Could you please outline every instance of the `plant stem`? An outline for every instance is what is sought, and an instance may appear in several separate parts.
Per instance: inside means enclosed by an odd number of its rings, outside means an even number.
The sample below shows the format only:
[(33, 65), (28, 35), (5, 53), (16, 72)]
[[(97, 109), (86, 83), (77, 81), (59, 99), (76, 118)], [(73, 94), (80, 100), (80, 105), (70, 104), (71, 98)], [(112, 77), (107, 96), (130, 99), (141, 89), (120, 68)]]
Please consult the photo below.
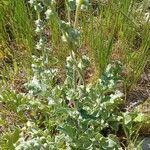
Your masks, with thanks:
[(74, 29), (76, 27), (78, 20), (78, 19), (80, 12), (81, 5), (83, 2), (83, 0), (79, 0), (79, 2), (76, 7), (75, 19), (74, 24)]
[(69, 5), (67, 0), (65, 0), (66, 8), (67, 8), (67, 12), (68, 22), (71, 23), (71, 18), (70, 9), (68, 5)]

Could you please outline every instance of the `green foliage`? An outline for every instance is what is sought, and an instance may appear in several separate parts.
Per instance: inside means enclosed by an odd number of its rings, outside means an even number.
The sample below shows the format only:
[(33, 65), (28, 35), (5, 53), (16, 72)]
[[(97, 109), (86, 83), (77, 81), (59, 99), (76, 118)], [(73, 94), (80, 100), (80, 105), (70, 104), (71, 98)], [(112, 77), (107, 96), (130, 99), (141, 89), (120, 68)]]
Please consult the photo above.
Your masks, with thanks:
[[(82, 84), (77, 85), (76, 90), (70, 81), (73, 76), (72, 72), (76, 69), (73, 64), (74, 64), (72, 59), (67, 60), (67, 75), (64, 84), (60, 85), (54, 84), (53, 89), (51, 89), (51, 93), (48, 89), (42, 90), (40, 92), (36, 93), (37, 92), (36, 88), (29, 89), (34, 92), (29, 91), (29, 95), (37, 96), (34, 103), (38, 103), (36, 110), (39, 108), (42, 114), (48, 117), (44, 123), (45, 128), (42, 130), (34, 124), (36, 128), (34, 132), (34, 126), (30, 129), (33, 133), (32, 138), (28, 141), (21, 140), (23, 137), (17, 142), (17, 148), (20, 149), (22, 144), (30, 147), (27, 147), (33, 149), (36, 142), (38, 147), (42, 148), (40, 137), (38, 138), (36, 134), (43, 134), (40, 136), (48, 136), (48, 135), (42, 135), (47, 132), (47, 127), (48, 121), (52, 127), (48, 128), (51, 133), (55, 124), (55, 132), (53, 135), (49, 135), (49, 140), (46, 143), (52, 142), (54, 147), (50, 149), (58, 149), (63, 147), (67, 147), (73, 149), (88, 149), (90, 146), (92, 150), (96, 148), (103, 149), (108, 148), (112, 149), (114, 148), (119, 149), (119, 142), (116, 137), (114, 138), (115, 135), (109, 135), (106, 139), (101, 133), (102, 130), (108, 127), (112, 128), (112, 130), (117, 131), (118, 129), (119, 121), (115, 120), (122, 114), (118, 110), (118, 105), (122, 102), (120, 98), (123, 95), (115, 89), (115, 85), (117, 82), (118, 67), (120, 67), (120, 64), (109, 65), (106, 70), (106, 71), (101, 80), (100, 79), (93, 85), (88, 85), (85, 90)], [(57, 120), (53, 121), (52, 117), (55, 113)], [(79, 63), (81, 66), (85, 66), (83, 60)], [(52, 79), (54, 74), (49, 74)], [(44, 110), (47, 110), (48, 116)], [(44, 73), (41, 77), (44, 78)], [(27, 134), (30, 131), (26, 130)], [(47, 85), (50, 84), (46, 81)], [(44, 105), (45, 102), (48, 105)], [(40, 121), (38, 119), (37, 123)], [(73, 66), (69, 65), (72, 64)], [(61, 115), (58, 114), (61, 113)]]

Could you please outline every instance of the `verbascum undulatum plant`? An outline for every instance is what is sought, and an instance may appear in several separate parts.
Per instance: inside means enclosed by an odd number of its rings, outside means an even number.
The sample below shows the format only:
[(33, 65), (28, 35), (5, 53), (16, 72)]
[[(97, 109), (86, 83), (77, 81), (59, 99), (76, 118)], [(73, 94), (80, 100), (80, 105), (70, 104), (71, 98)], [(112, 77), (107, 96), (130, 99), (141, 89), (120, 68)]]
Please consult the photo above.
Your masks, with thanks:
[[(39, 39), (35, 47), (39, 52), (40, 50), (42, 55), (38, 58), (37, 56), (33, 56), (33, 64), (30, 66), (32, 66), (33, 76), (31, 80), (27, 83), (26, 82), (26, 86), (29, 90), (29, 94), (31, 94), (35, 95), (45, 91), (48, 89), (48, 85), (52, 84), (54, 77), (56, 74), (56, 69), (53, 69), (48, 67), (49, 59), (49, 53), (51, 52), (51, 48), (49, 47), (47, 47), (47, 39), (45, 35), (45, 31), (44, 31), (46, 26), (45, 22), (47, 22), (44, 20), (50, 20), (52, 15), (53, 15), (53, 11), (52, 8), (55, 3), (55, 1), (51, 0), (37, 1), (39, 0), (30, 0), (29, 2), (36, 12), (37, 16), (37, 20), (35, 22), (35, 31)], [(42, 19), (41, 14), (44, 10), (45, 7), (46, 9), (44, 19)]]
[[(34, 99), (34, 100), (39, 102), (34, 107), (35, 111), (39, 116), (35, 115), (34, 121), (28, 120), (27, 124), (22, 130), (19, 140), (15, 143), (16, 150), (26, 149), (69, 150), (75, 149), (76, 150), (101, 150), (105, 149), (114, 150), (122, 150), (118, 137), (114, 133), (118, 131), (119, 127), (124, 120), (124, 115), (119, 111), (118, 106), (123, 103), (121, 98), (123, 94), (117, 89), (117, 85), (121, 82), (121, 78), (119, 74), (122, 68), (121, 62), (116, 62), (108, 65), (102, 77), (92, 84), (86, 84), (84, 78), (86, 70), (88, 67), (90, 62), (87, 56), (83, 55), (79, 58), (76, 56), (77, 46), (80, 39), (80, 33), (78, 30), (78, 18), (84, 6), (88, 6), (88, 1), (84, 0), (78, 0), (74, 1), (68, 0), (67, 3), (70, 12), (74, 7), (76, 10), (74, 23), (70, 20), (67, 22), (60, 20), (54, 9), (55, 1), (45, 0), (30, 0), (29, 2), (34, 8), (37, 14), (37, 19), (35, 22), (36, 30), (39, 40), (36, 46), (37, 50), (41, 50), (43, 55), (39, 59), (34, 55), (34, 63), (32, 64), (33, 76), (31, 80), (26, 85), (28, 92)], [(66, 62), (66, 78), (62, 84), (56, 83), (55, 81), (57, 70), (48, 67), (49, 60), (48, 58), (49, 48), (47, 48), (46, 39), (44, 35), (45, 21), (51, 19), (51, 15), (55, 15), (60, 26), (64, 42), (68, 44), (70, 51), (70, 56), (67, 57)], [(111, 128), (112, 133), (105, 136), (102, 132), (108, 128)], [(46, 8), (44, 20), (41, 14), (45, 9), (42, 7)], [(30, 137), (25, 140), (24, 132)], [(30, 102), (30, 106), (33, 107), (33, 103)], [(129, 123), (131, 119), (130, 119), (125, 122)], [(42, 118), (42, 123), (40, 122)]]

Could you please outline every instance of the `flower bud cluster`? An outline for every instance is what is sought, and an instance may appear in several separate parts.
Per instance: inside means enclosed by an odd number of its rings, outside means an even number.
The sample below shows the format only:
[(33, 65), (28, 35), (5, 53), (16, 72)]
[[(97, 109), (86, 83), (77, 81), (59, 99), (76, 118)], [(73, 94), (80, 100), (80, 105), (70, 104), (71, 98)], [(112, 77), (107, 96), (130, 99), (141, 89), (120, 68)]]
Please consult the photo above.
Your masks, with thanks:
[(35, 22), (36, 29), (35, 30), (36, 34), (39, 36), (39, 40), (36, 45), (36, 49), (39, 50), (41, 50), (48, 49), (44, 46), (46, 45), (45, 38), (43, 35), (44, 35), (44, 22), (41, 18), (40, 15), (43, 10), (44, 12), (44, 7), (45, 5), (47, 9), (48, 8), (45, 12), (44, 15), (45, 13), (45, 19), (48, 20), (50, 19), (53, 14), (53, 12), (51, 6), (56, 2), (53, 0), (30, 0), (29, 2), (31, 6), (33, 6), (35, 11), (36, 11), (38, 15), (38, 19)]
[(40, 17), (40, 14), (43, 9), (42, 5), (41, 4), (41, 3), (36, 0), (31, 0), (28, 2), (32, 5), (30, 6), (33, 6), (38, 15), (38, 18), (35, 22), (36, 29), (35, 30), (36, 34), (39, 35), (40, 38), (36, 45), (36, 49), (41, 50), (44, 48), (43, 36), (42, 35), (44, 28), (44, 24)]

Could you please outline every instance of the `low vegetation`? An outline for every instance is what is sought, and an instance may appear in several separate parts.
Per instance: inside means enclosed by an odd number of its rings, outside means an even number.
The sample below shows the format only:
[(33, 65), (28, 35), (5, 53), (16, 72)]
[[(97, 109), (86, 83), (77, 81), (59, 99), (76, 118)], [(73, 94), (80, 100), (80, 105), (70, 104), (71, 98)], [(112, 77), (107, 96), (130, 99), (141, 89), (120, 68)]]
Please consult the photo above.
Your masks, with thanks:
[[(78, 0), (67, 0), (63, 1), (45, 0), (15, 0), (3, 0), (0, 3), (0, 72), (0, 131), (0, 145), (2, 150), (102, 150), (106, 149), (115, 150), (141, 150), (143, 141), (138, 138), (142, 128), (150, 124), (149, 116), (138, 109), (130, 109), (128, 96), (139, 80), (149, 62), (150, 34), (150, 14), (148, 1), (128, 0), (124, 1), (120, 0), (106, 0), (102, 1)], [(130, 103), (132, 106), (132, 98), (131, 96)]]

